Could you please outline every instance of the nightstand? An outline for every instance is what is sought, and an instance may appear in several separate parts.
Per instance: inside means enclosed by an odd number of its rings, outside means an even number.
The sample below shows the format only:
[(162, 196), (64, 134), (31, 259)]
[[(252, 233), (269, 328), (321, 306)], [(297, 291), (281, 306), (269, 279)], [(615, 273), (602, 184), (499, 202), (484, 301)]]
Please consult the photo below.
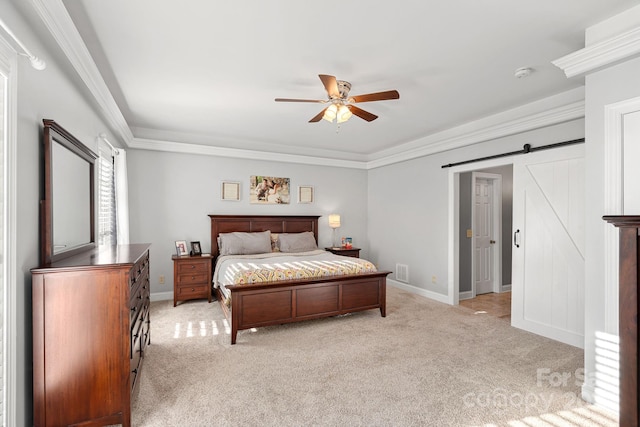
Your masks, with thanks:
[(212, 255), (207, 254), (200, 256), (171, 256), (174, 263), (174, 308), (178, 301), (207, 298), (210, 303), (212, 299), (211, 286), (212, 288)]
[(359, 253), (361, 249), (359, 248), (350, 248), (332, 247), (328, 247), (324, 249), (326, 250), (337, 255), (346, 256), (357, 258), (359, 258)]

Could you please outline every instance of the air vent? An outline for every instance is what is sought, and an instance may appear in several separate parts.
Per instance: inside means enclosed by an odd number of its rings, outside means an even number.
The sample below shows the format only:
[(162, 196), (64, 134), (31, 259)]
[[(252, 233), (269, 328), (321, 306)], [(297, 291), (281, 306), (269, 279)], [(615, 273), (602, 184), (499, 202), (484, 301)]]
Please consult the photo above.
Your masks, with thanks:
[(396, 264), (396, 280), (400, 282), (408, 283), (409, 281), (409, 275), (408, 266), (403, 264)]

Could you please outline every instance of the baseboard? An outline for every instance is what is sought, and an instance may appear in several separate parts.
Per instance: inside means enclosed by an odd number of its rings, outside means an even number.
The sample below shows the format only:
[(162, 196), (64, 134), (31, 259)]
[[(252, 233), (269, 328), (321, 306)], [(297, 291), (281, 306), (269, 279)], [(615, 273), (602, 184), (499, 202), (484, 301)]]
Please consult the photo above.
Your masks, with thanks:
[[(619, 415), (620, 411), (619, 402), (619, 395), (612, 396), (610, 392), (598, 388), (591, 383), (585, 382), (581, 388), (581, 398), (588, 403), (595, 405), (597, 407), (603, 408), (613, 412)], [(600, 396), (609, 396), (605, 398), (597, 397)], [(585, 374), (586, 379), (590, 377)]]
[(155, 301), (173, 300), (173, 292), (159, 292), (155, 293), (151, 293), (150, 295), (150, 299), (152, 302)]
[(390, 279), (387, 279), (387, 284), (421, 296), (441, 302), (449, 305), (448, 296), (431, 291), (420, 288), (407, 284)]
[(507, 292), (511, 291), (512, 285), (510, 284), (506, 285), (502, 285), (501, 290), (501, 292)]
[(474, 292), (470, 291), (459, 292), (459, 300), (461, 300), (472, 299), (473, 297), (473, 293)]

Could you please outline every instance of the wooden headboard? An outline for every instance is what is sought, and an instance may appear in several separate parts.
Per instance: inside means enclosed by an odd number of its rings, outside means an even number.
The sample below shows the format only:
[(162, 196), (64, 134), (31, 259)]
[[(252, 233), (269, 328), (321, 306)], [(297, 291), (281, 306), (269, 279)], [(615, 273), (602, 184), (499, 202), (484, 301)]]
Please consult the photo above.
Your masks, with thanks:
[(217, 238), (220, 233), (237, 232), (259, 232), (269, 230), (274, 233), (295, 233), (309, 231), (313, 232), (317, 244), (318, 241), (318, 220), (319, 216), (305, 216), (249, 215), (208, 215), (211, 219), (211, 252), (215, 260), (219, 254), (217, 242)]

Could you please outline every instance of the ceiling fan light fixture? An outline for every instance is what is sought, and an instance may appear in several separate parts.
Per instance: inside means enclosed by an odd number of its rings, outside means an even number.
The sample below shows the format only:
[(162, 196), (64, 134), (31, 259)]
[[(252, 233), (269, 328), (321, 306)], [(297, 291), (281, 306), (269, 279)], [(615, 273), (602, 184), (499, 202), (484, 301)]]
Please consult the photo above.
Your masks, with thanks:
[(337, 123), (341, 123), (345, 122), (352, 116), (352, 112), (350, 110), (347, 105), (341, 105), (338, 109), (337, 119)]
[(331, 122), (336, 118), (338, 110), (338, 108), (335, 104), (331, 104), (325, 111), (323, 118), (325, 120)]

